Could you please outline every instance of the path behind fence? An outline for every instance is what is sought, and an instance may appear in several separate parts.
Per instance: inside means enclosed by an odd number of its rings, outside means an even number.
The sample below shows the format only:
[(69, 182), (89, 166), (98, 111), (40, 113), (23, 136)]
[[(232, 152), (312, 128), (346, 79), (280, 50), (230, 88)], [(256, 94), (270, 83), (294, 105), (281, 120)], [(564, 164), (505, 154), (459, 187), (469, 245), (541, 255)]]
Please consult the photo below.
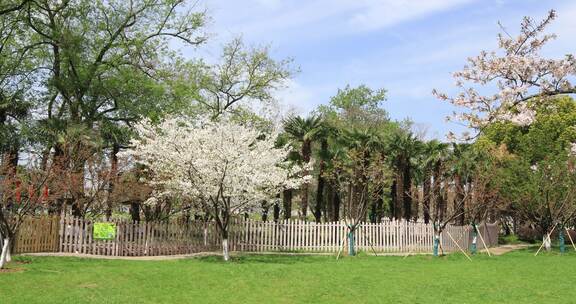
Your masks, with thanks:
[[(110, 256), (150, 256), (184, 254), (220, 250), (220, 237), (214, 222), (146, 222), (112, 221), (116, 226), (116, 237), (110, 240), (93, 240), (93, 231), (94, 221), (66, 216), (61, 218), (45, 218), (27, 219), (20, 231), (15, 252), (57, 252), (90, 254)], [(259, 252), (296, 251), (313, 252), (338, 252), (346, 243), (347, 225), (343, 222), (321, 223), (287, 220), (276, 222), (265, 222), (239, 219), (235, 219), (230, 222), (229, 233), (230, 251)], [(428, 253), (432, 251), (433, 235), (433, 225), (418, 222), (392, 221), (386, 221), (379, 223), (364, 223), (360, 225), (355, 234), (357, 250), (393, 253)], [(471, 226), (454, 226), (448, 225), (441, 237), (442, 249), (446, 252), (457, 251), (459, 246), (465, 250), (469, 249), (472, 239)], [(498, 228), (496, 224), (484, 224), (479, 226), (481, 234), (488, 247), (497, 245)], [(482, 242), (478, 239), (478, 249), (484, 248)]]

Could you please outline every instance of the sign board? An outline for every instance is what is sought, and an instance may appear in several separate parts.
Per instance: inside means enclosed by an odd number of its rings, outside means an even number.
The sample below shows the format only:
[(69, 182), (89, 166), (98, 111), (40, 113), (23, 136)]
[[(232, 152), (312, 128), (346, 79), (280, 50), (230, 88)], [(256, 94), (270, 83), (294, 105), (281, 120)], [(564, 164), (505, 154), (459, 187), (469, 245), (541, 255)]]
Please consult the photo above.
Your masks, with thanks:
[(115, 239), (116, 235), (116, 226), (114, 223), (96, 222), (93, 226), (93, 238), (96, 240), (110, 240)]

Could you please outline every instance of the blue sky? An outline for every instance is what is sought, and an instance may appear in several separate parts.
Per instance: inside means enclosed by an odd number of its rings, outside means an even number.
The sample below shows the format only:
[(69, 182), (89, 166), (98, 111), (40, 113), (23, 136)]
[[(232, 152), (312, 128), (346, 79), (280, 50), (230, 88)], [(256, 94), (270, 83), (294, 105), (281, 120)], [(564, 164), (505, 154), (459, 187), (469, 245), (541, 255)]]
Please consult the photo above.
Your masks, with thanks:
[[(233, 37), (241, 34), (249, 44), (271, 44), (274, 58), (292, 57), (301, 70), (289, 83), (289, 87), (277, 93), (279, 99), (304, 114), (322, 103), (327, 103), (337, 90), (347, 84), (354, 85), (365, 84), (375, 88), (384, 88), (389, 91), (385, 107), (394, 119), (412, 118), (418, 129), (427, 130), (427, 137), (443, 138), (448, 131), (462, 131), (462, 127), (444, 120), (454, 110), (451, 106), (434, 98), (431, 94), (433, 88), (450, 93), (455, 91), (450, 73), (461, 69), (467, 57), (475, 55), (482, 49), (491, 50), (497, 46), (496, 35), (500, 29), (496, 22), (500, 21), (512, 32), (517, 32), (522, 17), (527, 15), (539, 19), (551, 8), (558, 10), (558, 18), (549, 30), (560, 36), (543, 51), (547, 56), (560, 57), (568, 53), (576, 53), (576, 1), (496, 0), (305, 0), (295, 1), (275, 0), (205, 0), (199, 4), (205, 7), (212, 19), (208, 29), (213, 34), (208, 44), (201, 52), (205, 55), (217, 55), (221, 46)], [(198, 51), (184, 51), (187, 56), (198, 56)]]

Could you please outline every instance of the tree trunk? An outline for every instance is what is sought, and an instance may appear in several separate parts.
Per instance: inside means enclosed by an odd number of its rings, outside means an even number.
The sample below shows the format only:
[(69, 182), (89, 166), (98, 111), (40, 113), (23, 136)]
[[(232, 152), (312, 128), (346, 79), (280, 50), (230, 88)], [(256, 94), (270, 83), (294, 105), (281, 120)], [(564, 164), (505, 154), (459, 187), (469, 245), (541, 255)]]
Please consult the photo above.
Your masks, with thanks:
[(396, 206), (397, 194), (396, 190), (397, 188), (396, 181), (395, 178), (392, 182), (390, 189), (390, 199), (391, 197), (389, 204), (389, 216), (390, 218), (394, 218), (396, 214)]
[(304, 182), (301, 186), (301, 192), (300, 219), (305, 220), (307, 216), (308, 204), (308, 200), (309, 184)]
[(405, 190), (404, 185), (404, 169), (402, 168), (397, 172), (396, 179), (396, 190), (395, 192), (396, 196), (396, 200), (394, 208), (394, 217), (399, 221), (402, 217), (402, 209), (404, 201)]
[(333, 217), (334, 210), (334, 206), (333, 202), (335, 193), (332, 183), (329, 181), (326, 186), (326, 196), (327, 200), (326, 207), (325, 215), (326, 217), (326, 221), (331, 221)]
[(131, 218), (133, 222), (140, 222), (141, 218), (140, 217), (140, 203), (136, 202), (132, 202), (130, 205), (130, 210)]
[(472, 239), (470, 251), (472, 255), (477, 253), (477, 233), (478, 235), (477, 227), (475, 223), (473, 223), (472, 226)]
[(414, 221), (418, 221), (420, 214), (420, 206), (422, 198), (420, 195), (420, 191), (418, 185), (416, 185), (412, 184), (411, 188), (412, 202), (411, 214)]
[(433, 255), (438, 257), (439, 253), (440, 239), (441, 231), (439, 231), (435, 229), (433, 244)]
[(434, 203), (435, 222), (436, 220), (441, 222), (444, 218), (444, 214), (445, 208), (443, 200), (443, 196), (441, 184), (441, 163), (437, 162), (435, 166), (433, 177), (432, 197), (434, 201), (430, 203)]
[[(318, 181), (318, 185), (316, 195), (316, 203), (315, 210), (314, 214), (316, 222), (321, 222), (322, 212), (323, 211), (325, 202), (324, 201), (324, 189), (325, 181), (323, 177), (319, 174)], [(322, 172), (324, 164), (321, 160), (320, 167), (320, 169)]]
[(292, 189), (284, 189), (283, 192), (282, 196), (283, 200), (284, 217), (285, 219), (289, 219), (291, 218), (292, 196)]
[(76, 217), (82, 218), (83, 216), (83, 212), (82, 210), (79, 202), (73, 202), (72, 205), (72, 214), (75, 218)]
[(222, 243), (223, 257), (224, 261), (229, 261), (230, 258), (229, 253), (228, 234), (228, 232), (227, 227), (221, 231), (222, 235)]
[(547, 251), (551, 251), (551, 239), (549, 234), (548, 236), (547, 232), (543, 237), (543, 241), (545, 250)]
[(318, 182), (317, 190), (316, 195), (316, 201), (315, 216), (316, 222), (321, 222), (321, 213), (323, 209), (325, 209), (324, 193), (325, 183), (325, 179), (323, 175), (325, 170), (325, 164), (324, 157), (328, 152), (328, 142), (325, 137), (321, 142), (321, 153), (319, 165)]
[[(301, 207), (300, 214), (301, 218), (305, 220), (307, 215), (308, 205), (309, 183), (308, 182), (301, 184)], [(302, 154), (304, 165), (309, 164), (311, 156), (311, 140), (304, 140), (302, 147)], [(308, 170), (303, 170), (303, 175), (308, 175)]]
[(560, 250), (561, 254), (564, 254), (565, 252), (565, 242), (564, 231), (564, 227), (561, 226), (558, 231), (558, 237)]
[(9, 258), (10, 254), (9, 255), (10, 247), (10, 239), (8, 238), (4, 238), (3, 244), (0, 256), (0, 269), (3, 269), (7, 262), (9, 262)]
[(72, 151), (72, 170), (71, 168), (72, 176), (72, 189), (70, 189), (72, 196), (72, 200), (75, 205), (77, 205), (77, 209), (79, 212), (76, 216), (80, 217), (84, 217), (85, 215), (86, 208), (84, 200), (85, 196), (85, 172), (86, 156), (83, 154), (87, 152), (83, 149), (89, 149), (81, 142), (79, 142), (74, 145), (74, 148), (69, 147), (68, 149)]
[(228, 240), (229, 239), (226, 238), (222, 239), (222, 241), (223, 257), (224, 261), (229, 261), (230, 258), (229, 253)]
[(268, 205), (267, 201), (262, 201), (261, 206), (262, 210), (261, 217), (262, 222), (267, 222), (269, 209), (269, 205)]
[(335, 191), (335, 189), (333, 189), (333, 194), (334, 192), (332, 203), (331, 201), (333, 211), (331, 220), (334, 222), (338, 222), (339, 220), (340, 205), (341, 203), (340, 197), (338, 191)]
[(347, 237), (348, 237), (349, 252), (349, 256), (354, 256), (356, 255), (355, 244), (355, 237), (354, 233), (355, 231), (355, 227), (349, 226), (349, 229)]
[(18, 189), (19, 187), (18, 183), (20, 183), (16, 176), (19, 156), (19, 152), (18, 145), (11, 144), (7, 151), (1, 155), (2, 159), (0, 165), (0, 177), (3, 177), (5, 182), (13, 186), (17, 189), (16, 193), (11, 191), (6, 191), (6, 193), (0, 192), (4, 197), (0, 197), (0, 199), (3, 199), (10, 203), (10, 201), (14, 202), (19, 199), (19, 194), (17, 192), (22, 191)]
[(412, 218), (412, 201), (411, 192), (412, 186), (411, 188), (412, 183), (411, 174), (411, 169), (409, 165), (404, 166), (403, 183), (403, 200), (404, 218), (407, 222), (408, 221)]
[(431, 198), (430, 194), (431, 184), (431, 179), (430, 177), (427, 169), (425, 169), (423, 185), (423, 211), (424, 221), (427, 225), (430, 221), (430, 206), (431, 206), (430, 202)]
[(276, 202), (273, 206), (273, 218), (274, 222), (278, 222), (279, 221), (280, 213), (280, 209), (279, 202)]
[(374, 221), (377, 223), (379, 223), (381, 222), (383, 217), (384, 217), (384, 200), (383, 198), (384, 194), (384, 190), (383, 187), (379, 193), (377, 200), (374, 202), (375, 208), (375, 217)]
[(113, 192), (117, 181), (118, 173), (118, 157), (117, 155), (120, 149), (119, 145), (115, 143), (113, 146), (110, 156), (111, 167), (109, 179), (108, 184), (108, 194), (106, 202), (106, 218), (108, 222), (112, 216), (113, 202)]
[(464, 196), (464, 184), (460, 175), (457, 172), (454, 176), (455, 191), (454, 206), (454, 212), (458, 215), (455, 220), (455, 224), (458, 225), (463, 226), (465, 221)]

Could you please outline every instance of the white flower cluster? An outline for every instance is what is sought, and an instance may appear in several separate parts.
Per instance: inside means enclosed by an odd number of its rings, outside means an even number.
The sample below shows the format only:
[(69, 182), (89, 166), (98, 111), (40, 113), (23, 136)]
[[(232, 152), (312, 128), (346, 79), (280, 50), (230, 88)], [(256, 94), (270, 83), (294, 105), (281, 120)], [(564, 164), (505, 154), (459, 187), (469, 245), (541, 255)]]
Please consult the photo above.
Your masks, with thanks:
[(231, 211), (239, 211), (249, 209), (259, 204), (259, 200), (267, 198), (285, 187), (296, 188), (305, 180), (297, 174), (301, 169), (288, 165), (285, 161), (289, 147), (275, 148), (276, 134), (263, 134), (254, 128), (236, 124), (225, 118), (215, 121), (205, 118), (192, 121), (186, 118), (170, 118), (157, 125), (143, 123), (135, 126), (140, 138), (132, 142), (133, 148), (124, 153), (143, 165), (150, 171), (152, 178), (151, 183), (166, 191), (170, 191), (181, 196), (230, 205), (224, 206)]
[(515, 111), (515, 113), (509, 112), (505, 112), (496, 117), (497, 120), (505, 121), (509, 121), (517, 125), (522, 126), (528, 126), (532, 124), (536, 119), (536, 111), (526, 106), (526, 104), (520, 104)]
[[(515, 37), (510, 36), (506, 33), (498, 36), (500, 50), (499, 53), (482, 51), (479, 55), (468, 59), (468, 64), (461, 71), (454, 73), (457, 87), (462, 91), (457, 96), (452, 97), (434, 90), (433, 94), (439, 99), (447, 101), (460, 108), (465, 108), (462, 112), (453, 114), (452, 118), (466, 122), (470, 127), (479, 128), (492, 121), (506, 119), (522, 125), (530, 124), (533, 120), (534, 114), (527, 102), (535, 98), (544, 98), (555, 95), (576, 93), (576, 87), (568, 80), (576, 76), (576, 60), (573, 55), (568, 55), (562, 59), (553, 59), (543, 58), (540, 54), (541, 47), (556, 36), (544, 34), (544, 30), (557, 15), (553, 10), (542, 22), (538, 23), (528, 17), (523, 20), (519, 36)], [(484, 86), (495, 87), (498, 91), (492, 95), (480, 94), (479, 89)]]

